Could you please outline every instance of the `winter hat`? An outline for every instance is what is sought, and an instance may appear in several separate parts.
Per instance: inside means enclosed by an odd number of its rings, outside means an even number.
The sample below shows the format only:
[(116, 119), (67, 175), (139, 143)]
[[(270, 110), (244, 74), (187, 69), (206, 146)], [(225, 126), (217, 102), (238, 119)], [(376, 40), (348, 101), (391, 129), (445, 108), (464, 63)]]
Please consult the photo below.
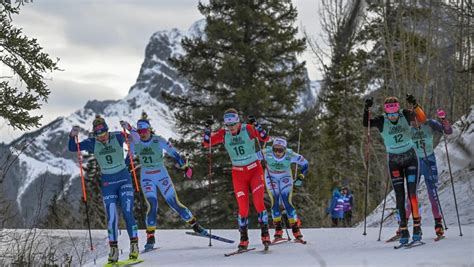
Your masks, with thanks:
[(399, 111), (400, 107), (399, 101), (397, 97), (387, 97), (384, 102), (384, 111), (387, 113), (396, 113)]
[(100, 115), (96, 115), (96, 117), (93, 122), (93, 131), (96, 136), (108, 132), (108, 127), (105, 121)]
[(240, 120), (237, 110), (236, 110), (232, 108), (227, 110), (224, 113), (224, 124), (235, 124), (239, 122)]

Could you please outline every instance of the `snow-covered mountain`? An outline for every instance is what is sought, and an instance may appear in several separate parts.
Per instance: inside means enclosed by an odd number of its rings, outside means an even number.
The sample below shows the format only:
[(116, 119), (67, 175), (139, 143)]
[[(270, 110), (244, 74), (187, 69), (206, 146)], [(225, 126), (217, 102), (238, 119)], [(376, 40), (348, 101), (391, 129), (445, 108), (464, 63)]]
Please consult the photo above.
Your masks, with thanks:
[[(203, 19), (192, 25), (187, 31), (181, 31), (177, 29), (166, 31), (159, 31), (152, 35), (145, 51), (145, 58), (135, 84), (131, 88), (128, 95), (122, 99), (118, 100), (99, 101), (91, 100), (81, 109), (66, 117), (60, 117), (36, 131), (26, 134), (11, 142), (8, 146), (0, 145), (0, 180), (2, 184), (0, 195), (0, 199), (12, 201), (11, 213), (16, 215), (12, 226), (31, 226), (31, 219), (38, 213), (40, 218), (46, 214), (48, 204), (55, 198), (61, 200), (66, 199), (80, 199), (81, 191), (76, 154), (68, 151), (67, 147), (69, 131), (73, 125), (79, 125), (82, 130), (80, 134), (81, 139), (88, 136), (95, 115), (100, 114), (105, 118), (111, 130), (120, 130), (119, 120), (134, 122), (140, 115), (143, 110), (147, 112), (155, 129), (165, 138), (176, 137), (172, 108), (166, 105), (162, 98), (161, 92), (165, 91), (177, 95), (187, 93), (188, 85), (186, 80), (179, 77), (177, 71), (171, 67), (168, 61), (169, 57), (185, 53), (180, 44), (184, 36), (202, 36), (205, 23)], [(316, 87), (314, 83), (310, 85), (308, 80), (307, 90), (300, 95), (300, 103), (308, 107), (314, 104)], [(80, 201), (70, 201), (72, 209), (78, 209)]]
[[(453, 178), (455, 191), (460, 219), (461, 224), (474, 224), (474, 207), (472, 203), (474, 196), (474, 106), (472, 105), (469, 113), (453, 124), (453, 134), (447, 137), (447, 145)], [(439, 145), (435, 148), (439, 177), (439, 184), (438, 193), (445, 219), (449, 229), (453, 231), (457, 231), (457, 219), (453, 193), (446, 152), (444, 139), (441, 139)], [(422, 224), (431, 226), (434, 225), (434, 220), (431, 212), (431, 208), (424, 181), (420, 181), (420, 185), (418, 189), (418, 196), (421, 203)], [(368, 226), (376, 226), (380, 224), (383, 202), (367, 217), (367, 222)], [(384, 218), (391, 213), (387, 209), (396, 208), (394, 190), (386, 197), (386, 210)], [(395, 216), (389, 216), (384, 223), (384, 226), (396, 226), (397, 222)], [(363, 226), (363, 222), (358, 225)]]

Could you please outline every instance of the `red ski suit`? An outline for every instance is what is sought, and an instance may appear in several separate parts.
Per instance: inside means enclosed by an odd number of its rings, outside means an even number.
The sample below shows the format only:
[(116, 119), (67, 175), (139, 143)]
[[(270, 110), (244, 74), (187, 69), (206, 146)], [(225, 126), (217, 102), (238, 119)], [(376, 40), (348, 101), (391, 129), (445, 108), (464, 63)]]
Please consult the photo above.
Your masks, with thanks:
[[(247, 218), (249, 211), (249, 188), (253, 196), (253, 203), (255, 208), (258, 213), (262, 212), (266, 210), (264, 203), (264, 194), (265, 190), (263, 169), (259, 160), (245, 166), (232, 166), (232, 179), (235, 196), (237, 200), (239, 208), (239, 216), (242, 218)], [(250, 139), (258, 138), (259, 141), (265, 142), (269, 140), (269, 138), (264, 131), (260, 132), (250, 125), (246, 125)], [(211, 134), (211, 145), (213, 146), (219, 144), (224, 143), (225, 139), (224, 139), (226, 130), (222, 128)], [(209, 142), (203, 142), (204, 147), (209, 147)], [(240, 128), (238, 132), (240, 132)]]

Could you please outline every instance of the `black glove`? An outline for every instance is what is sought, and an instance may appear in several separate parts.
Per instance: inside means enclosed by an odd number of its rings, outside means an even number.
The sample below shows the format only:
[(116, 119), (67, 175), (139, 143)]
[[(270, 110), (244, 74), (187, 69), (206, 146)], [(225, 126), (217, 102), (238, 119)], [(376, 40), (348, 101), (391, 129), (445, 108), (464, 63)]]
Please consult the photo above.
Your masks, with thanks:
[(205, 126), (206, 128), (210, 128), (214, 123), (213, 116), (211, 115), (209, 115), (206, 120), (205, 122)]
[(417, 105), (417, 102), (414, 96), (409, 94), (407, 94), (406, 99), (407, 102), (412, 105), (415, 106)]
[(257, 122), (256, 117), (251, 115), (252, 116), (248, 116), (248, 120), (249, 124), (255, 125)]
[(365, 109), (367, 110), (371, 107), (373, 106), (373, 97), (369, 97), (365, 99)]

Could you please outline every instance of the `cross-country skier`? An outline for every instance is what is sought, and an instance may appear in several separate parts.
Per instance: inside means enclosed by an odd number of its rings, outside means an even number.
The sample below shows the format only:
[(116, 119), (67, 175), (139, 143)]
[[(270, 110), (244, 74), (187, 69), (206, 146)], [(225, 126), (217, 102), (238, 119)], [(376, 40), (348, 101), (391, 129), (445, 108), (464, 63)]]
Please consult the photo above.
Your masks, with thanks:
[(255, 147), (255, 139), (266, 142), (269, 138), (266, 132), (258, 122), (253, 117), (249, 122), (252, 124), (241, 123), (236, 109), (229, 109), (224, 112), (224, 121), (225, 127), (211, 133), (211, 122), (207, 121), (203, 139), (203, 146), (208, 147), (223, 143), (225, 148), (229, 155), (232, 163), (232, 179), (234, 191), (238, 204), (238, 220), (240, 236), (239, 250), (246, 250), (249, 244), (248, 233), (249, 194), (252, 193), (254, 206), (258, 214), (258, 219), (261, 229), (261, 239), (266, 249), (270, 243), (270, 239), (268, 225), (268, 217), (264, 202), (264, 183), (263, 170), (260, 161), (257, 159)]
[[(446, 114), (443, 109), (438, 109), (437, 114), (439, 121), (431, 119), (422, 124), (412, 124), (412, 138), (414, 142), (417, 155), (419, 160), (420, 168), (420, 179), (423, 175), (426, 186), (428, 192), (428, 196), (431, 204), (432, 213), (435, 221), (435, 231), (437, 236), (440, 237), (444, 235), (444, 231), (442, 223), (442, 216), (439, 209), (437, 197), (437, 193), (438, 173), (435, 156), (433, 148), (433, 137), (435, 132), (444, 133), (448, 135), (452, 133), (452, 129), (448, 120), (446, 120)], [(411, 209), (410, 205), (407, 205), (407, 217), (411, 213)]]
[(282, 238), (283, 233), (281, 212), (280, 211), (280, 198), (284, 205), (294, 237), (298, 240), (302, 240), (303, 236), (300, 231), (300, 221), (297, 215), (294, 207), (292, 201), (293, 181), (291, 168), (291, 164), (295, 163), (302, 166), (298, 179), (301, 181), (308, 174), (308, 161), (302, 156), (287, 148), (287, 141), (283, 138), (278, 137), (273, 140), (272, 147), (267, 147), (257, 153), (258, 160), (266, 160), (265, 179), (266, 187), (272, 203), (272, 217), (275, 228), (274, 242)]
[[(426, 120), (426, 116), (422, 109), (417, 103), (415, 98), (411, 95), (407, 95), (407, 102), (413, 106), (413, 111), (400, 108), (399, 100), (395, 97), (387, 97), (384, 102), (384, 109), (385, 113), (370, 119), (370, 127), (376, 127), (380, 132), (384, 142), (387, 152), (389, 173), (391, 177), (391, 181), (395, 192), (396, 200), (396, 205), (400, 215), (400, 231), (401, 235), (400, 244), (407, 244), (410, 236), (407, 225), (407, 218), (405, 210), (405, 179), (407, 183), (408, 198), (413, 211), (413, 240), (418, 241), (422, 239), (421, 218), (418, 207), (418, 201), (416, 193), (418, 174), (418, 160), (412, 138), (410, 122), (424, 123)], [(368, 128), (369, 120), (369, 109), (373, 104), (372, 98), (365, 99), (365, 106), (363, 118), (363, 126)]]
[(207, 234), (207, 230), (201, 226), (188, 208), (179, 201), (174, 185), (169, 175), (164, 163), (163, 150), (176, 161), (180, 168), (185, 172), (185, 176), (190, 180), (192, 177), (192, 170), (187, 161), (186, 162), (173, 147), (171, 143), (167, 141), (162, 137), (154, 133), (146, 113), (143, 113), (141, 119), (137, 121), (137, 126), (135, 130), (127, 121), (121, 121), (122, 127), (130, 131), (132, 137), (131, 148), (132, 154), (139, 156), (140, 166), (140, 176), (141, 186), (146, 198), (147, 203), (149, 207), (147, 214), (146, 223), (147, 242), (145, 246), (145, 250), (149, 250), (153, 249), (155, 242), (155, 232), (157, 221), (158, 202), (157, 197), (157, 188), (165, 199), (167, 203), (187, 224), (191, 226), (196, 233), (203, 234)]
[(347, 187), (343, 187), (341, 190), (341, 194), (343, 201), (343, 210), (344, 214), (343, 219), (343, 223), (345, 227), (349, 227), (352, 225), (351, 221), (352, 217), (353, 201), (353, 196), (352, 194)]
[[(118, 207), (120, 206), (126, 222), (127, 230), (130, 240), (130, 259), (137, 259), (139, 254), (137, 233), (138, 229), (133, 213), (134, 199), (134, 191), (130, 174), (129, 173), (124, 158), (123, 144), (125, 140), (122, 132), (109, 132), (108, 127), (104, 119), (97, 115), (93, 123), (93, 131), (95, 136), (87, 139), (79, 143), (80, 150), (94, 154), (102, 173), (100, 185), (106, 210), (108, 225), (108, 234), (110, 250), (108, 259), (109, 263), (117, 262), (119, 257), (118, 242)], [(73, 152), (77, 151), (77, 147), (75, 139), (80, 130), (78, 126), (74, 126), (69, 135), (69, 150)]]

